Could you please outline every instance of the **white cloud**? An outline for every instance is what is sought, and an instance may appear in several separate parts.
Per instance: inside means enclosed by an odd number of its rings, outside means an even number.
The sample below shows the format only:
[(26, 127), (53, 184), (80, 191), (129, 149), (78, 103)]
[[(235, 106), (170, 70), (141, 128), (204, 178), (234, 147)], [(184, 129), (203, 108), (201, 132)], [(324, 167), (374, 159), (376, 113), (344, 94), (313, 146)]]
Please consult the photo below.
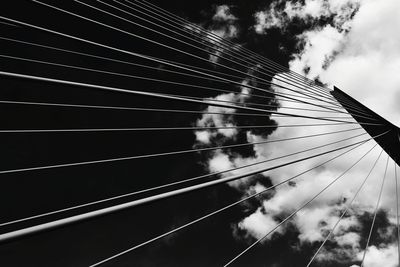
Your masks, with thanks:
[[(381, 266), (390, 267), (397, 267), (398, 263), (397, 246), (392, 244), (386, 247), (382, 247), (370, 246), (367, 250), (363, 266), (366, 267), (383, 267)], [(358, 259), (361, 260), (364, 252), (360, 252), (357, 256)]]
[(213, 17), (213, 20), (220, 21), (234, 21), (238, 19), (232, 14), (231, 15), (230, 7), (227, 5), (221, 5), (216, 7), (216, 11)]
[[(231, 127), (235, 126), (231, 115), (236, 109), (213, 106), (208, 106), (206, 114), (202, 115), (201, 119), (197, 120), (196, 126), (201, 127)], [(201, 142), (210, 144), (210, 138), (212, 137), (216, 138), (217, 134), (220, 134), (228, 138), (234, 138), (237, 133), (237, 129), (233, 128), (224, 128), (220, 129), (206, 131), (202, 131), (196, 132), (196, 139)], [(220, 101), (237, 102), (240, 97), (236, 94), (231, 93), (220, 95), (214, 98), (206, 99), (209, 103), (215, 103), (220, 104), (226, 102), (218, 102)], [(230, 102), (226, 104), (232, 105)]]
[(210, 144), (211, 140), (211, 138), (212, 134), (208, 131), (196, 131), (195, 133), (196, 139), (198, 142), (206, 144)]
[(361, 236), (357, 233), (353, 232), (347, 232), (340, 236), (335, 236), (335, 240), (338, 244), (340, 247), (349, 246), (355, 249), (359, 247), (360, 237)]
[(271, 5), (269, 10), (256, 12), (254, 16), (256, 20), (256, 23), (254, 27), (256, 32), (260, 34), (264, 33), (266, 29), (270, 29), (271, 28), (276, 27), (280, 28), (283, 27), (284, 23), (283, 21), (275, 11), (276, 9), (276, 4), (274, 1)]
[[(323, 71), (324, 66), (330, 62), (335, 53), (341, 49), (346, 35), (330, 25), (327, 25), (320, 29), (305, 32), (297, 37), (304, 42), (304, 49), (301, 54), (296, 55), (289, 65), (291, 70), (305, 74), (311, 78), (317, 78)], [(310, 71), (305, 71), (308, 67)]]
[[(272, 28), (278, 28), (285, 31), (286, 29), (294, 19), (299, 19), (307, 23), (312, 23), (321, 19), (325, 19), (330, 17), (334, 17), (332, 21), (334, 26), (343, 30), (348, 30), (349, 28), (348, 22), (350, 19), (353, 13), (358, 7), (361, 0), (305, 0), (304, 4), (296, 1), (287, 1), (279, 0), (271, 3), (268, 9), (256, 12), (254, 16), (256, 21), (254, 28), (257, 33), (261, 34)], [(284, 3), (284, 8), (280, 8), (278, 7)]]
[[(313, 209), (309, 209), (300, 211), (297, 215), (295, 219), (296, 223), (301, 234), (299, 236), (300, 241), (305, 242), (303, 241), (313, 242), (318, 241), (322, 241), (324, 237), (323, 232), (326, 227), (321, 227), (321, 223), (322, 224), (326, 218), (330, 218), (330, 213), (332, 212), (331, 207), (327, 206), (323, 207), (317, 207)], [(332, 225), (327, 224), (328, 228)]]
[[(239, 132), (237, 128), (222, 128), (225, 127), (232, 127), (236, 125), (233, 116), (237, 110), (233, 108), (218, 107), (209, 105), (205, 111), (205, 113), (196, 122), (196, 127), (215, 127), (220, 129), (199, 130), (194, 132), (197, 144), (195, 145), (208, 146), (218, 146), (223, 145), (227, 141), (237, 140), (236, 139)], [(210, 172), (218, 172), (225, 171), (230, 169), (244, 166), (264, 159), (265, 158), (243, 157), (230, 151), (215, 150), (210, 156), (205, 164)], [(249, 79), (245, 79), (241, 82), (240, 93), (228, 93), (219, 95), (213, 98), (204, 99), (207, 103), (222, 103), (217, 101), (229, 101), (228, 105), (243, 104), (248, 100), (251, 89), (245, 86), (249, 84)], [(244, 186), (246, 187), (250, 186), (249, 179), (241, 179), (227, 183), (231, 186), (239, 190)], [(260, 166), (254, 166), (248, 168), (231, 171), (220, 174), (224, 177), (231, 175), (236, 175), (256, 169), (260, 168)], [(248, 189), (250, 191), (256, 191), (261, 190), (262, 186), (257, 184)], [(253, 142), (251, 133), (247, 131), (247, 142)], [(250, 69), (250, 73), (254, 70)]]
[(233, 165), (231, 161), (230, 160), (228, 155), (223, 153), (219, 150), (215, 152), (213, 156), (208, 162), (209, 168), (211, 172), (215, 172), (227, 170), (233, 168)]
[[(267, 214), (263, 213), (261, 209), (256, 209), (258, 210), (245, 218), (238, 224), (239, 229), (245, 229), (248, 233), (251, 236), (257, 239), (259, 239), (263, 237), (268, 233), (275, 227), (279, 224), (273, 218)], [(278, 228), (276, 232), (278, 233), (282, 233), (283, 229), (284, 228)], [(274, 235), (270, 234), (264, 241), (265, 241), (269, 239)]]

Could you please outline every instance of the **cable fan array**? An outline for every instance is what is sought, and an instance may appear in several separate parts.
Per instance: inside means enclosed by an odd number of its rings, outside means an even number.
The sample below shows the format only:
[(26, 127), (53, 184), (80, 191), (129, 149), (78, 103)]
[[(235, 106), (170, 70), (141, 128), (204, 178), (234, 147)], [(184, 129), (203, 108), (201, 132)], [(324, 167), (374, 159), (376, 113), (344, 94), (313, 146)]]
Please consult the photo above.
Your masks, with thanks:
[[(250, 201), (258, 201), (260, 206), (278, 187), (294, 188), (299, 184), (323, 174), (323, 179), (313, 186), (311, 194), (303, 198), (279, 218), (277, 223), (247, 243), (242, 240), (237, 247), (219, 257), (223, 266), (245, 263), (248, 252), (266, 242), (305, 209), (311, 207), (339, 183), (348, 184), (352, 196), (347, 196), (337, 219), (307, 260), (306, 267), (318, 264), (318, 257), (348, 214), (371, 176), (382, 178), (376, 193), (376, 204), (371, 211), (373, 215), (362, 257), (357, 264), (364, 266), (379, 211), (383, 201), (386, 177), (392, 176), (396, 195), (396, 221), (398, 226), (398, 200), (396, 163), (389, 167), (389, 158), (380, 162), (383, 152), (374, 141), (389, 133), (383, 126), (379, 135), (369, 136), (363, 129), (362, 124), (382, 127), (382, 123), (349, 102), (339, 103), (330, 93), (330, 89), (236, 43), (144, 0), (80, 0), (57, 2), (31, 0), (24, 3), (26, 12), (12, 5), (1, 12), (0, 56), (1, 66), (0, 75), (4, 90), (0, 95), (0, 107), (4, 116), (0, 131), (4, 144), (4, 161), (0, 172), (8, 188), (20, 186), (20, 180), (43, 179), (43, 182), (27, 182), (30, 186), (19, 187), (26, 195), (14, 194), (12, 189), (1, 188), (6, 197), (13, 200), (5, 204), (5, 215), (0, 222), (0, 247), (50, 233), (54, 235), (84, 222), (92, 224), (121, 212), (134, 216), (138, 210), (179, 198), (196, 196), (199, 206), (212, 191), (218, 196), (229, 190), (237, 193), (222, 199), (228, 202), (179, 222), (163, 225), (159, 230), (147, 233), (146, 239), (123, 235), (125, 249), (116, 252), (102, 249), (103, 257), (88, 258), (91, 267), (109, 264), (114, 267), (123, 257), (129, 263), (138, 251), (186, 230), (190, 235), (190, 228), (218, 217), (232, 209), (242, 210)], [(79, 175), (79, 183), (66, 186), (57, 186), (61, 179)], [(254, 181), (260, 185), (260, 176), (269, 177), (271, 183), (254, 190)], [(172, 209), (167, 213), (172, 217), (186, 216)], [(228, 164), (212, 165), (211, 159), (217, 158)], [(354, 118), (362, 118), (368, 121), (360, 124)], [(240, 163), (234, 161), (234, 157), (247, 159)], [(47, 195), (40, 193), (45, 183)], [(112, 220), (113, 228), (120, 223)]]

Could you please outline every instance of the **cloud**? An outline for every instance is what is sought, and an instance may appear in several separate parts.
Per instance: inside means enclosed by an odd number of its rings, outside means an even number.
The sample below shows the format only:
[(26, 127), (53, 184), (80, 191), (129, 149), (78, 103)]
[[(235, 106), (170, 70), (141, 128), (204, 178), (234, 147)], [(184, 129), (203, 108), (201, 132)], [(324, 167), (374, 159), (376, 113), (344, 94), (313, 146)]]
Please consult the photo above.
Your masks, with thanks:
[[(338, 205), (327, 206), (322, 206), (311, 209), (306, 209), (299, 212), (295, 219), (295, 223), (300, 231), (299, 240), (302, 242), (307, 242), (312, 243), (318, 241), (323, 241), (329, 232), (338, 220), (344, 209)], [(334, 239), (338, 244), (340, 246), (348, 246), (346, 245), (356, 246), (360, 239), (358, 233), (348, 232), (350, 228), (359, 227), (359, 222), (355, 216), (349, 216), (342, 219), (339, 231), (335, 232)]]
[[(234, 110), (236, 109), (213, 106), (208, 106), (206, 110), (208, 113), (203, 115), (196, 123), (196, 127), (232, 127), (236, 125), (231, 114), (236, 111)], [(226, 128), (224, 129), (218, 129), (210, 131), (204, 131), (196, 132), (197, 141), (202, 141), (206, 143), (210, 143), (210, 138), (216, 138), (219, 134), (227, 138), (234, 138), (237, 133), (237, 129), (233, 128)], [(234, 102), (238, 101), (239, 97), (238, 95), (233, 93), (223, 94), (213, 98), (205, 99), (210, 103), (216, 103), (221, 104), (217, 101), (225, 101)]]
[(349, 21), (354, 13), (358, 8), (360, 0), (306, 0), (302, 3), (298, 1), (285, 1), (281, 0), (272, 2), (266, 10), (256, 12), (254, 16), (256, 21), (254, 28), (257, 33), (264, 34), (268, 29), (278, 28), (284, 31), (286, 31), (293, 21), (297, 20), (305, 24), (310, 24), (310, 26), (315, 26), (322, 20), (326, 20), (330, 18), (333, 26), (341, 30), (349, 30)]
[(335, 236), (335, 240), (340, 247), (350, 246), (353, 250), (357, 248), (359, 248), (358, 247), (360, 240), (360, 236), (358, 233), (352, 232), (347, 232), (340, 236)]
[[(198, 35), (204, 42), (208, 44), (208, 47), (204, 47), (210, 52), (208, 58), (210, 62), (215, 63), (219, 61), (221, 56), (226, 57), (225, 53), (227, 50), (220, 38), (227, 40), (232, 40), (238, 37), (240, 33), (239, 28), (238, 18), (232, 14), (231, 7), (227, 5), (219, 5), (215, 7), (214, 13), (211, 18), (210, 23), (201, 25), (197, 25), (204, 28), (208, 31), (202, 31), (195, 27), (191, 24), (185, 24), (184, 27), (188, 30)], [(238, 48), (241, 46), (237, 44), (237, 47), (232, 47), (234, 48)], [(232, 49), (231, 46), (227, 48)]]
[(215, 21), (236, 21), (237, 19), (232, 13), (231, 15), (230, 7), (227, 5), (221, 5), (216, 7), (216, 11), (212, 19)]
[(232, 14), (230, 6), (226, 5), (220, 5), (216, 7), (215, 13), (212, 18), (212, 24), (208, 28), (210, 34), (206, 34), (205, 38), (213, 44), (214, 44), (214, 48), (210, 50), (209, 60), (214, 63), (218, 62), (220, 56), (224, 56), (223, 52), (227, 51), (225, 47), (221, 46), (222, 42), (213, 35), (216, 35), (224, 39), (229, 40), (238, 37), (239, 32), (238, 28), (237, 17)]
[(270, 7), (269, 10), (256, 12), (254, 16), (256, 21), (256, 23), (254, 27), (255, 31), (260, 34), (265, 33), (265, 30), (268, 29), (276, 27), (279, 28), (283, 28), (284, 24), (284, 22), (282, 18), (280, 18), (279, 14), (277, 14), (276, 10), (275, 12), (277, 3), (273, 2)]
[[(398, 266), (397, 244), (390, 244), (392, 245), (379, 247), (374, 246), (370, 246), (367, 251), (363, 266), (368, 267), (379, 267), (383, 266), (388, 267), (394, 267)], [(357, 256), (358, 259), (361, 260), (363, 256), (363, 252), (360, 252)], [(354, 265), (352, 266), (356, 266), (358, 265)]]
[[(217, 146), (221, 146), (234, 143), (251, 143), (259, 141), (265, 141), (268, 137), (276, 128), (272, 127), (265, 129), (246, 129), (230, 128), (226, 129), (222, 127), (233, 127), (239, 125), (263, 125), (274, 126), (276, 123), (267, 116), (242, 116), (236, 115), (237, 110), (233, 108), (218, 107), (210, 105), (205, 109), (205, 113), (194, 123), (198, 127), (216, 127), (219, 129), (212, 129), (195, 131), (196, 143), (193, 147)], [(267, 159), (262, 155), (258, 155), (255, 146), (247, 146), (240, 149), (221, 149), (208, 153), (203, 164), (209, 172), (219, 172), (252, 164)], [(268, 100), (251, 96), (252, 90), (249, 86), (257, 86), (256, 81), (251, 75), (257, 75), (256, 70), (259, 66), (255, 66), (248, 69), (248, 77), (242, 78), (234, 88), (237, 92), (221, 94), (215, 97), (204, 99), (205, 102), (212, 103), (218, 101), (227, 101), (232, 105), (247, 105), (247, 103), (253, 104), (259, 102), (263, 104), (275, 104), (275, 99)], [(265, 189), (261, 182), (254, 182), (251, 177), (245, 178), (227, 183), (231, 186), (245, 193)], [(223, 177), (240, 174), (261, 168), (264, 165), (255, 165), (250, 167), (228, 172), (221, 174)], [(269, 94), (269, 90), (265, 89), (265, 94)], [(271, 111), (276, 107), (270, 107)], [(263, 95), (259, 91), (258, 94)]]
[[(275, 227), (279, 224), (273, 217), (266, 215), (260, 208), (240, 222), (239, 221), (238, 228), (242, 230), (246, 229), (247, 237), (251, 236), (256, 239), (259, 239), (263, 237)], [(282, 233), (284, 229), (279, 227), (275, 233)], [(270, 234), (264, 241), (264, 242), (269, 239), (274, 235)]]
[(327, 25), (317, 30), (307, 31), (297, 37), (304, 43), (304, 49), (300, 54), (294, 55), (294, 59), (289, 63), (290, 69), (300, 73), (302, 73), (313, 79), (317, 78), (332, 61), (337, 53), (342, 49), (345, 37), (345, 33), (339, 31), (334, 27), (330, 25)]
[(228, 155), (223, 153), (219, 150), (215, 152), (213, 156), (208, 162), (209, 170), (212, 172), (214, 172), (226, 170), (233, 168), (233, 164), (230, 160)]

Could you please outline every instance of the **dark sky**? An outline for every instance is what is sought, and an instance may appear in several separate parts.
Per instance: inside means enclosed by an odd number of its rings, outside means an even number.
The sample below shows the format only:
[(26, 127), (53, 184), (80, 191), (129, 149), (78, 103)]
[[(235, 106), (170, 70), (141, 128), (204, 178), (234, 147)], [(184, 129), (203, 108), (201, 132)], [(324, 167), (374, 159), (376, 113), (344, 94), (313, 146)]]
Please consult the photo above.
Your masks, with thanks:
[[(142, 206), (0, 245), (0, 266), (43, 266), (72, 267), (87, 266), (239, 199), (243, 194), (226, 185), (216, 187)], [(30, 171), (12, 174), (1, 174), (0, 201), (3, 222), (118, 195), (207, 173), (201, 162), (207, 154), (190, 153), (184, 155), (37, 171)], [(1, 170), (14, 169), (189, 149), (196, 143), (193, 131), (154, 131), (142, 132), (1, 134)], [(255, 200), (245, 205), (239, 206), (178, 233), (114, 260), (105, 266), (220, 266), (249, 245), (242, 232), (235, 232), (235, 224), (258, 207), (260, 200)], [(0, 40), (1, 54), (129, 74), (238, 91), (238, 86), (159, 71), (170, 67), (29, 28), (0, 25), (1, 37), (12, 38), (151, 66), (156, 69), (144, 69), (137, 66), (112, 62)], [(190, 127), (199, 118), (198, 114), (188, 114), (43, 107), (1, 104), (1, 129), (125, 128), (134, 127)], [(293, 36), (307, 26), (300, 23), (290, 27), (289, 34), (271, 30), (268, 35), (257, 35), (254, 31), (254, 12), (269, 5), (269, 1), (182, 1), (152, 1), (150, 2), (211, 30), (224, 26), (211, 21), (218, 5), (228, 5), (237, 18), (238, 36), (232, 40), (285, 66), (296, 46)], [(105, 28), (29, 1), (20, 0), (3, 3), (1, 15), (126, 50), (233, 74), (225, 69), (116, 31)], [(201, 111), (207, 106), (137, 96), (133, 95), (1, 77), (0, 99), (5, 100), (157, 108), (176, 108)], [(220, 93), (202, 89), (143, 81), (136, 79), (0, 58), (0, 70), (144, 91), (203, 97), (214, 97)], [(237, 266), (302, 266), (307, 263), (312, 248), (293, 249), (298, 233), (294, 227), (285, 238), (273, 238), (268, 244), (256, 247), (235, 264)], [(189, 52), (206, 59), (209, 54), (95, 11), (71, 1), (45, 1), (53, 5)], [(30, 222), (1, 228), (3, 232), (135, 199), (125, 198), (111, 203)], [(235, 118), (242, 125), (260, 125), (274, 123), (267, 118)], [(249, 147), (235, 152), (245, 155), (253, 153)], [(84, 2), (112, 10), (94, 1), (90, 0)], [(246, 141), (244, 132), (239, 135), (239, 141)], [(270, 182), (267, 177), (261, 177), (266, 185)], [(234, 66), (246, 72), (246, 67)], [(249, 102), (260, 101), (252, 98)], [(331, 266), (343, 266), (335, 263)]]

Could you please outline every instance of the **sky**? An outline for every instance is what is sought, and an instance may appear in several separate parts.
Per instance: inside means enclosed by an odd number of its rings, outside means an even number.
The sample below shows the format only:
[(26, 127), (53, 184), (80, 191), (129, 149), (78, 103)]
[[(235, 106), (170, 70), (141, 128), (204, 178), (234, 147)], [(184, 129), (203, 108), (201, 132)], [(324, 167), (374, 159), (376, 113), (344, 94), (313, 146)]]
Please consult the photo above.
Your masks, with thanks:
[[(396, 0), (315, 0), (293, 1), (272, 0), (236, 1), (232, 0), (188, 1), (157, 1), (151, 2), (238, 45), (232, 49), (247, 48), (329, 88), (336, 86), (393, 123), (399, 125), (399, 101), (400, 37), (400, 2)], [(287, 128), (281, 125), (316, 123), (315, 120), (276, 116), (239, 116), (239, 111), (210, 105), (197, 105), (46, 83), (1, 77), (4, 89), (0, 93), (2, 100), (44, 102), (193, 110), (225, 114), (179, 114), (78, 109), (13, 105), (2, 105), (2, 129), (125, 128), (134, 127), (221, 127), (241, 125), (270, 125), (265, 129), (236, 129), (148, 132), (68, 133), (2, 134), (2, 170), (120, 157), (187, 149), (266, 141), (336, 131), (338, 126)], [(124, 88), (197, 97), (210, 102), (227, 101), (252, 107), (264, 107), (270, 111), (287, 112), (305, 105), (286, 101), (280, 97), (266, 98), (286, 91), (282, 86), (298, 90), (284, 82), (287, 73), (275, 70), (272, 74), (261, 76), (262, 65), (245, 57), (241, 64), (223, 58), (225, 49), (210, 54), (210, 49), (219, 45), (208, 35), (198, 33), (198, 38), (211, 41), (211, 47), (201, 44), (199, 49), (182, 45), (183, 36), (171, 35), (177, 39), (168, 38), (167, 29), (157, 28), (165, 37), (72, 1), (42, 1), (52, 5), (194, 54), (196, 58), (122, 32), (109, 29), (30, 1), (11, 1), (0, 11), (2, 15), (125, 50), (183, 63), (233, 76), (234, 84), (164, 72), (172, 69), (167, 63), (153, 62), (110, 50), (27, 28), (0, 24), (0, 36), (117, 59), (119, 63), (12, 42), (0, 39), (1, 54), (124, 73), (119, 76), (26, 62), (1, 57), (1, 70)], [(37, 171), (3, 174), (0, 198), (3, 222), (126, 193), (200, 175), (240, 167), (353, 136), (355, 132), (347, 132), (336, 136), (324, 136), (306, 140), (250, 145), (242, 147), (158, 158)], [(0, 266), (87, 266), (238, 200), (277, 184), (330, 158), (325, 156), (303, 162), (290, 168), (281, 168), (192, 193), (153, 203), (0, 245)], [(330, 163), (218, 215), (112, 261), (104, 266), (221, 266), (264, 235), (372, 148), (369, 143)], [(359, 164), (327, 191), (238, 260), (233, 266), (306, 266), (308, 262), (348, 205), (380, 152), (376, 147)], [(312, 266), (340, 266), (355, 267), (360, 265), (374, 213), (387, 158), (384, 152), (375, 169), (333, 234), (318, 255)], [(396, 230), (396, 199), (393, 175), (393, 164), (390, 160), (386, 181), (364, 263), (365, 267), (398, 266)], [(134, 79), (132, 75), (198, 85), (194, 87)], [(117, 11), (97, 1), (90, 0), (81, 2), (112, 12)], [(272, 166), (286, 162), (286, 158), (249, 169)], [(244, 169), (226, 173), (208, 180), (244, 173)], [(363, 140), (363, 136), (336, 145), (331, 148)], [(120, 63), (122, 61), (148, 65), (153, 69)], [(321, 116), (321, 112), (303, 111), (304, 116)], [(49, 218), (56, 219), (77, 213), (71, 212)], [(135, 199), (128, 197), (111, 203), (116, 204)], [(232, 66), (242, 74), (226, 69), (223, 65)], [(222, 89), (229, 92), (210, 91), (204, 87)], [(1, 233), (15, 229), (11, 226), (1, 228)], [(288, 158), (294, 161), (305, 156), (301, 154)], [(156, 22), (161, 25), (167, 21), (162, 16)], [(193, 30), (189, 24), (183, 24), (182, 29)], [(20, 223), (15, 228), (25, 227), (30, 223)], [(120, 12), (121, 17), (138, 20)], [(274, 84), (267, 87), (260, 79)], [(132, 13), (140, 16), (140, 7)], [(253, 87), (260, 87), (265, 91), (255, 91)], [(144, 25), (154, 27), (148, 20)], [(95, 205), (100, 209), (109, 205)], [(38, 219), (34, 223), (47, 221)]]

